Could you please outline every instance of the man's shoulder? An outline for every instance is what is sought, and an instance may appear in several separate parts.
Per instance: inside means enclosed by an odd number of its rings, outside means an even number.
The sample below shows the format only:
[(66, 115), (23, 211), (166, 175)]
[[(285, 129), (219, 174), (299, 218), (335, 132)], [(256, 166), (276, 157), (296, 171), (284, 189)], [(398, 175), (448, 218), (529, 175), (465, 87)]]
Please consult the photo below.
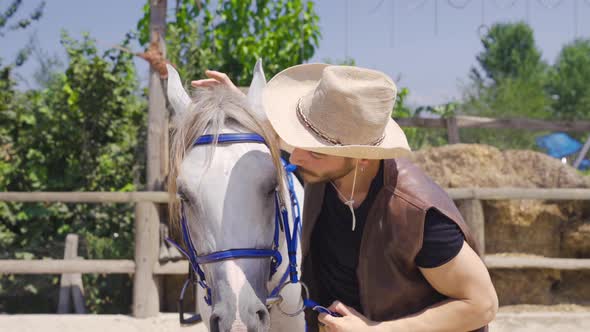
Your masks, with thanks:
[(444, 189), (439, 186), (421, 167), (410, 160), (406, 158), (397, 158), (395, 159), (389, 159), (384, 161), (385, 169), (385, 186), (393, 193), (392, 198), (401, 198), (422, 209), (428, 209), (432, 207), (441, 207), (445, 208), (454, 204)]
[(422, 190), (426, 189), (431, 190), (442, 190), (442, 188), (418, 165), (409, 159), (405, 158), (392, 159), (384, 160), (385, 170), (385, 185), (397, 191), (410, 192), (417, 190)]

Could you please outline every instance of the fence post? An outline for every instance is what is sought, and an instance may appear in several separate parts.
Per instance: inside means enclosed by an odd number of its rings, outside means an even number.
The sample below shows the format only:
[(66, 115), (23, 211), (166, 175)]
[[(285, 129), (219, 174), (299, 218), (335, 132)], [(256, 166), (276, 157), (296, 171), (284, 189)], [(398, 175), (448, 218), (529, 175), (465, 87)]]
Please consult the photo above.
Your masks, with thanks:
[(478, 247), (480, 252), (480, 257), (483, 257), (485, 253), (485, 233), (484, 214), (482, 204), (480, 200), (474, 199), (466, 199), (464, 200), (459, 200), (457, 203), (458, 208), (470, 229)]
[[(86, 310), (84, 296), (84, 289), (83, 285), (82, 274), (77, 273), (71, 275), (71, 280), (72, 284), (71, 289), (71, 293), (73, 301), (74, 308), (74, 312), (78, 314), (86, 314)], [(76, 259), (83, 259), (85, 258), (77, 256)]]
[[(159, 312), (159, 277), (153, 274), (153, 269), (158, 260), (159, 242), (159, 226), (160, 218), (157, 205), (152, 202), (140, 202), (136, 204), (135, 234), (135, 263), (133, 311), (134, 316), (140, 318), (156, 316)], [(148, 109), (147, 147), (146, 166), (146, 190), (163, 190), (163, 183), (167, 172), (168, 140), (168, 116), (161, 73), (151, 62), (150, 71)], [(165, 44), (167, 0), (154, 0), (149, 2), (150, 6), (150, 40), (158, 46), (158, 50), (152, 49), (161, 56), (160, 60), (165, 61)]]
[(455, 144), (460, 143), (460, 139), (459, 132), (457, 124), (457, 120), (455, 116), (452, 116), (445, 119), (446, 123), (448, 139), (448, 143), (451, 144)]
[[(60, 288), (58, 300), (58, 305), (57, 314), (63, 314), (70, 313), (72, 308), (71, 300), (72, 278), (72, 274), (68, 273), (61, 274), (60, 284)], [(68, 260), (71, 259), (75, 259), (77, 255), (78, 243), (78, 236), (74, 234), (68, 234), (66, 237), (64, 253), (64, 259)]]
[(152, 202), (139, 202), (136, 204), (135, 217), (135, 269), (133, 289), (133, 315), (138, 318), (152, 317), (158, 315), (159, 311), (159, 290), (157, 276), (153, 273), (153, 269), (158, 260), (159, 242), (159, 218), (156, 204)]

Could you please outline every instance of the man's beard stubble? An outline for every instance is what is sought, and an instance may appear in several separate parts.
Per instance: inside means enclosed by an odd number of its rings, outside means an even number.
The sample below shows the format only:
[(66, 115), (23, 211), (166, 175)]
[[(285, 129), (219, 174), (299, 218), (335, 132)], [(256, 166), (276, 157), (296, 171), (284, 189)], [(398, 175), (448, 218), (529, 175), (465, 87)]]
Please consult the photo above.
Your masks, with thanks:
[(311, 183), (311, 184), (327, 182), (331, 181), (335, 181), (345, 176), (354, 171), (355, 166), (352, 160), (342, 168), (338, 170), (333, 171), (322, 174), (316, 173), (305, 169), (301, 167), (298, 167), (298, 171), (305, 183)]

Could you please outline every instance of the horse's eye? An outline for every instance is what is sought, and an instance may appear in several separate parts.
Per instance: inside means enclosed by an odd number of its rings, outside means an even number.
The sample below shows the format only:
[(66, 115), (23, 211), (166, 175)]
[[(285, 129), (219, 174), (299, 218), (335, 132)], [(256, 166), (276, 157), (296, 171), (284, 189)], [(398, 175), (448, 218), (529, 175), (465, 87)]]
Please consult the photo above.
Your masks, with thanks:
[(274, 195), (277, 190), (278, 190), (278, 186), (276, 184), (272, 186), (270, 186), (270, 189), (268, 191), (268, 195)]
[(176, 196), (178, 197), (176, 198), (183, 202), (189, 201), (188, 200), (183, 192), (177, 192)]

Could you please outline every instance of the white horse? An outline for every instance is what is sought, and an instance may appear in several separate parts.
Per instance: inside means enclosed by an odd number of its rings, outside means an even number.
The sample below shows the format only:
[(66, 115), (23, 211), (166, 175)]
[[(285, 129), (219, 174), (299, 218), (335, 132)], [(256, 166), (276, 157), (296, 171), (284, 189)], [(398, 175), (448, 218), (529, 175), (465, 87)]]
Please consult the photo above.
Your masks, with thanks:
[[(205, 89), (197, 89), (192, 99), (183, 87), (179, 76), (172, 66), (168, 66), (169, 74), (167, 92), (170, 103), (176, 112), (175, 127), (171, 147), (171, 165), (169, 190), (180, 199), (171, 204), (171, 219), (178, 221), (182, 204), (190, 238), (196, 252), (201, 255), (237, 248), (268, 249), (272, 247), (275, 228), (275, 189), (279, 188), (285, 202), (289, 202), (284, 171), (280, 161), (277, 138), (270, 126), (261, 106), (262, 90), (266, 83), (262, 67), (258, 61), (252, 83), (247, 97), (223, 85)], [(198, 309), (204, 322), (211, 331), (305, 331), (303, 313), (291, 317), (282, 312), (296, 312), (301, 306), (301, 284), (288, 284), (281, 292), (282, 302), (279, 309), (276, 305), (267, 309), (266, 302), (269, 292), (277, 287), (288, 266), (287, 246), (284, 232), (280, 232), (279, 247), (283, 260), (276, 273), (270, 278), (270, 257), (254, 258), (237, 258), (218, 261), (201, 265), (207, 283), (211, 290), (211, 305), (205, 302), (206, 290), (197, 286)], [(255, 133), (263, 137), (266, 143), (240, 142), (228, 144), (193, 145), (196, 139), (207, 134), (217, 135), (228, 133)], [(295, 190), (298, 197), (303, 198), (303, 187), (294, 180)], [(293, 216), (289, 208), (289, 227), (293, 231)], [(298, 267), (300, 263), (300, 250), (297, 256)]]

